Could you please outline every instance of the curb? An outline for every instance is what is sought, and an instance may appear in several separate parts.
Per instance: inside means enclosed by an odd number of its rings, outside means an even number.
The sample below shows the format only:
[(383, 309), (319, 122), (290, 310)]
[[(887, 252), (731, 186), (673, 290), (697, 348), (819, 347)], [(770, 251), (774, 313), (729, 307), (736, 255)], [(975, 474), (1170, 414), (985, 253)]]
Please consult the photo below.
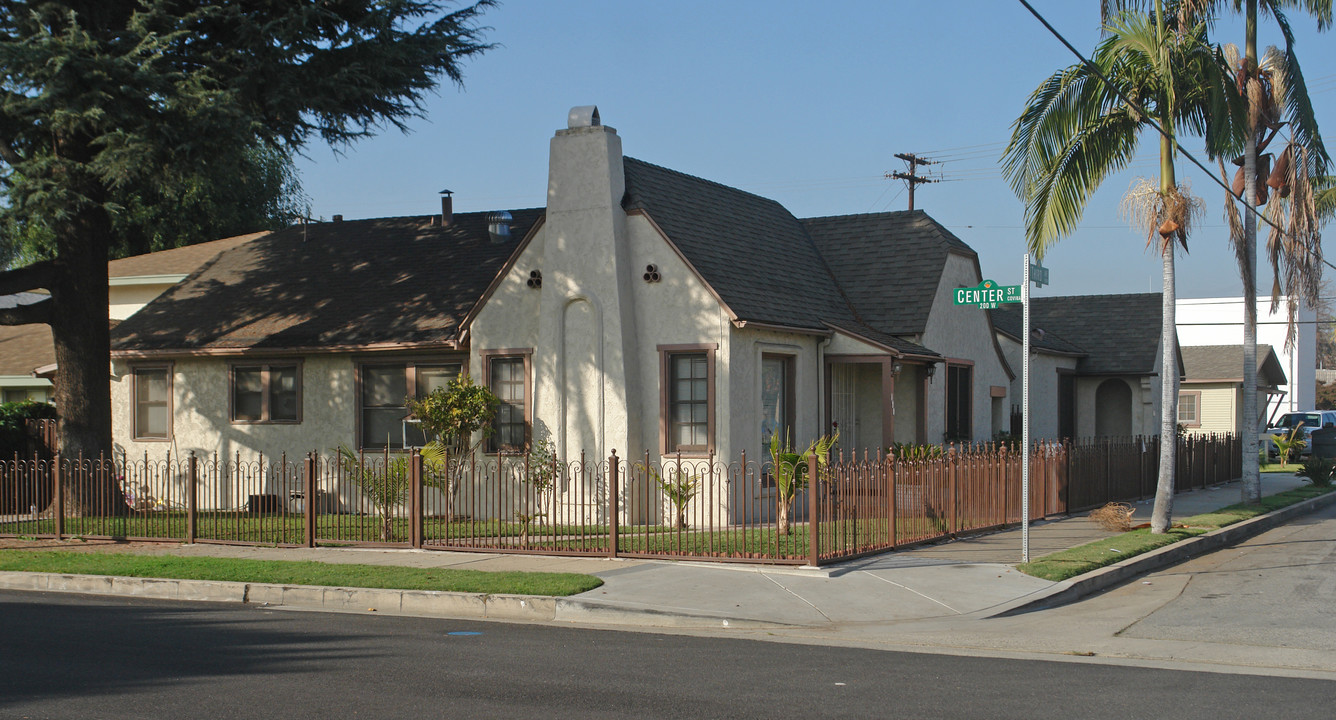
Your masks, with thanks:
[(642, 625), (685, 628), (690, 627), (774, 628), (784, 624), (753, 620), (677, 613), (653, 609), (633, 608), (602, 602), (561, 597), (470, 593), (437, 591), (289, 585), (219, 581), (124, 577), (6, 571), (0, 573), (0, 589), (42, 592), (55, 592), (182, 601), (236, 603), (264, 606), (289, 607), (339, 612), (370, 612), (418, 617), (535, 622), (562, 622), (607, 625)]
[(1326, 494), (1148, 552), (1058, 583), (1038, 595), (1018, 599), (989, 614), (985, 618), (1007, 617), (1068, 604), (1150, 572), (1174, 565), (1207, 553), (1238, 543), (1284, 524), (1290, 520), (1336, 504), (1336, 491)]

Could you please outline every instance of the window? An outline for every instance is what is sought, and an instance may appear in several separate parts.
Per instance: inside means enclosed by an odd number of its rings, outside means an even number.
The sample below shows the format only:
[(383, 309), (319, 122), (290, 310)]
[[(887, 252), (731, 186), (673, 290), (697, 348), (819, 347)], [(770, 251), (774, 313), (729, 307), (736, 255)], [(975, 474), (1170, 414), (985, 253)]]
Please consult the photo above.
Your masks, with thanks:
[(523, 452), (528, 446), (529, 409), (528, 399), (530, 394), (529, 377), (529, 356), (526, 351), (516, 355), (513, 351), (483, 352), (486, 365), (488, 387), (500, 401), (493, 423), (493, 434), (488, 443), (488, 449), (492, 452)]
[(972, 439), (972, 367), (967, 365), (948, 365), (946, 394), (947, 398), (946, 419), (946, 441), (968, 441)]
[(231, 422), (236, 423), (297, 423), (301, 421), (300, 406), (301, 367), (298, 362), (248, 365), (233, 365), (231, 369)]
[(714, 345), (690, 345), (686, 346), (660, 346), (661, 360), (661, 395), (663, 439), (663, 452), (668, 453), (706, 454), (714, 447)]
[(1182, 425), (1196, 427), (1201, 425), (1200, 409), (1201, 391), (1182, 391), (1179, 396), (1178, 413), (1178, 423)]
[(170, 365), (156, 367), (137, 367), (132, 369), (133, 398), (132, 419), (134, 440), (168, 440), (171, 432), (171, 383), (172, 377)]
[(47, 402), (48, 398), (47, 389), (43, 387), (35, 388), (17, 388), (5, 389), (3, 392), (3, 402), (9, 403), (29, 401), (42, 402)]
[(360, 429), (361, 447), (371, 449), (418, 447), (425, 445), (428, 440), (416, 424), (408, 421), (407, 401), (411, 397), (420, 397), (445, 386), (461, 372), (461, 363), (400, 363), (361, 364), (359, 373)]
[(761, 454), (756, 457), (762, 460), (768, 458), (770, 444), (772, 436), (778, 435), (781, 443), (793, 442), (794, 408), (793, 402), (794, 388), (793, 356), (763, 354), (762, 359), (761, 388)]

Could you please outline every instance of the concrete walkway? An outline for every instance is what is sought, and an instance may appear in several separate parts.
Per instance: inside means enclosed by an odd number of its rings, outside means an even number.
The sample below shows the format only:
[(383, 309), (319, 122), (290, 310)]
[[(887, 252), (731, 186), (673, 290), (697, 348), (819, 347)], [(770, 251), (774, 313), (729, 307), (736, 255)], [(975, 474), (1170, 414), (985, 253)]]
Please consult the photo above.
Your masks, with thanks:
[[(297, 549), (197, 544), (135, 547), (137, 553), (376, 564), (502, 571), (576, 572), (603, 578), (604, 586), (571, 598), (509, 598), (417, 591), (357, 591), (186, 581), (73, 582), (54, 575), (41, 580), (24, 573), (0, 573), (0, 587), (88, 592), (193, 599), (237, 600), (342, 610), (537, 621), (670, 627), (841, 627), (957, 617), (984, 617), (1077, 597), (1172, 560), (1148, 558), (1079, 583), (1056, 583), (1023, 575), (1013, 567), (1021, 559), (1021, 530), (1015, 529), (861, 559), (819, 569), (716, 563), (556, 557), (404, 550), (333, 548)], [(1029, 534), (1032, 559), (1112, 535), (1082, 515), (1033, 525)], [(1175, 496), (1174, 517), (1179, 518), (1214, 510), (1238, 501), (1240, 485), (1236, 482)], [(1264, 496), (1304, 484), (1295, 476), (1277, 473), (1263, 475)], [(1148, 522), (1152, 502), (1137, 503), (1134, 522)], [(1194, 543), (1188, 540), (1164, 551)]]

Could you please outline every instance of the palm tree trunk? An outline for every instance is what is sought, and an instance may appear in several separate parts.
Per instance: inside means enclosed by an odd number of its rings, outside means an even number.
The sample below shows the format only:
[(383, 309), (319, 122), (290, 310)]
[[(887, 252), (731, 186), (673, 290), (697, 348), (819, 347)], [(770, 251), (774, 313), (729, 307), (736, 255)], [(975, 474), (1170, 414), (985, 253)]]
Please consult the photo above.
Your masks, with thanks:
[(1174, 479), (1176, 467), (1177, 433), (1177, 405), (1179, 382), (1177, 362), (1177, 346), (1175, 320), (1175, 294), (1174, 245), (1171, 238), (1162, 245), (1163, 256), (1162, 297), (1161, 427), (1160, 462), (1151, 523), (1151, 533), (1164, 534), (1170, 527), (1174, 494)]
[[(1259, 432), (1257, 399), (1257, 296), (1255, 274), (1257, 219), (1253, 212), (1245, 210), (1243, 219), (1244, 229), (1242, 261), (1244, 318), (1244, 337), (1242, 419), (1242, 465), (1241, 500), (1245, 503), (1260, 503)], [(1244, 199), (1249, 206), (1257, 207), (1257, 128), (1249, 127), (1244, 157)], [(1246, 11), (1245, 41), (1246, 71), (1251, 75), (1257, 66), (1256, 26), (1257, 0), (1248, 0)]]

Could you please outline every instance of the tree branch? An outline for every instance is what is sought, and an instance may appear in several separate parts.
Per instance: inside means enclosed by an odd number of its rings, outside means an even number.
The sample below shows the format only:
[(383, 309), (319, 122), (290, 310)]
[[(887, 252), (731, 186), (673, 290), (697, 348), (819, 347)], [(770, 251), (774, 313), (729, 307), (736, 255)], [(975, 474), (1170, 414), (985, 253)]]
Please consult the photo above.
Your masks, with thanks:
[(55, 266), (53, 262), (49, 260), (41, 261), (16, 269), (0, 272), (0, 295), (5, 295), (42, 288), (50, 288), (54, 276)]
[(37, 324), (50, 324), (52, 314), (51, 309), (54, 301), (49, 297), (35, 303), (20, 305), (10, 308), (0, 308), (0, 326), (7, 326)]

